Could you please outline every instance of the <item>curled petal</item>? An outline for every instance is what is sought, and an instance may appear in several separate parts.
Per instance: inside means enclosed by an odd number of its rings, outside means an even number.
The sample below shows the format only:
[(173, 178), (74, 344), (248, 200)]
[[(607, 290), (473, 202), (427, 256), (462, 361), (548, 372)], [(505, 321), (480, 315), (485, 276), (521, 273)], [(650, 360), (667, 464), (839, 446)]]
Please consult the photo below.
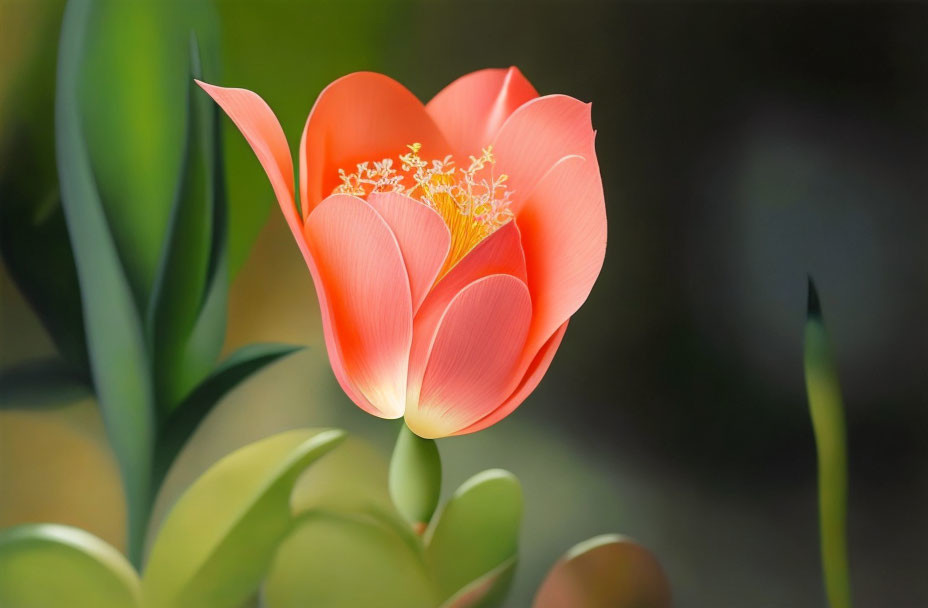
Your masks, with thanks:
[(347, 195), (332, 195), (318, 205), (306, 222), (305, 235), (313, 263), (310, 267), (319, 299), (327, 347), (334, 372), (342, 387), (358, 406), (380, 417), (395, 418), (402, 416), (404, 411), (408, 356), (412, 335), (412, 306), (407, 273), (397, 241), (385, 220), (366, 201)]
[(440, 322), (431, 346), (420, 392), (411, 401), (406, 413), (406, 421), (412, 431), (426, 438), (447, 436), (483, 417), (498, 406), (515, 387), (520, 379), (516, 375), (519, 356), (523, 349), (531, 317), (531, 302), (527, 287), (522, 281), (510, 275), (492, 275), (478, 280), (465, 288), (452, 300)]
[(435, 96), (425, 107), (441, 130), (459, 158), (463, 160), (469, 155), (479, 155), (480, 151), (492, 142), (503, 123), (517, 108), (538, 95), (535, 89), (516, 67), (505, 69), (485, 69), (468, 74), (454, 81)]
[(300, 147), (300, 190), (304, 217), (340, 184), (338, 170), (342, 169), (351, 174), (359, 163), (389, 158), (396, 161), (398, 155), (407, 152), (407, 145), (421, 142), (425, 156), (432, 158), (442, 158), (451, 152), (449, 146), (419, 100), (401, 84), (386, 76), (370, 72), (357, 72), (338, 79), (323, 90), (311, 111), (304, 130)]
[(222, 108), (239, 129), (252, 148), (265, 171), (270, 181), (283, 213), (304, 257), (308, 255), (303, 236), (302, 223), (296, 208), (294, 197), (293, 168), (291, 154), (283, 131), (273, 112), (260, 96), (246, 89), (220, 87), (196, 80), (197, 84)]

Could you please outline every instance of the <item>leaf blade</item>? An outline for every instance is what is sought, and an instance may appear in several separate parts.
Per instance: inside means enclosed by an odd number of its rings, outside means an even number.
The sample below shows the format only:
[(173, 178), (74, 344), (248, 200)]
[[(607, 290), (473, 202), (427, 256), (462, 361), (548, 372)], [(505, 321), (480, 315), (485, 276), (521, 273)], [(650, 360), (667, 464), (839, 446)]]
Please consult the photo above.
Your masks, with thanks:
[(426, 557), (431, 571), (442, 593), (442, 601), (446, 601), (466, 587), (508, 561), (517, 557), (519, 532), (523, 511), (523, 497), (520, 483), (512, 473), (499, 469), (491, 469), (475, 475), (461, 485), (435, 518), (426, 534)]
[(343, 431), (302, 429), (279, 434), (241, 448), (218, 462), (190, 487), (170, 512), (158, 534), (143, 577), (142, 585), (146, 606), (182, 608), (188, 606), (235, 607), (254, 593), (270, 563), (277, 545), (292, 527), (294, 518), (290, 508), (290, 497), (294, 485), (301, 472), (341, 442), (345, 436)]
[(100, 539), (80, 529), (56, 524), (25, 524), (0, 531), (0, 606), (72, 606), (76, 608), (128, 608), (140, 605), (140, 589), (138, 575), (118, 551)]
[(819, 297), (811, 276), (808, 281), (808, 308), (804, 339), (804, 364), (807, 393), (817, 452), (821, 557), (827, 597), (832, 608), (851, 608), (851, 594), (847, 542), (847, 511), (848, 491), (847, 446), (844, 407), (835, 359), (823, 319)]
[(149, 482), (153, 448), (154, 406), (144, 334), (132, 292), (118, 255), (97, 188), (84, 139), (78, 92), (82, 59), (85, 53), (87, 29), (93, 5), (89, 0), (74, 0), (66, 6), (60, 42), (56, 93), (56, 155), (64, 210), (78, 274), (92, 375), (111, 444), (119, 461), (128, 502), (129, 552), (133, 560), (140, 559), (149, 506)]

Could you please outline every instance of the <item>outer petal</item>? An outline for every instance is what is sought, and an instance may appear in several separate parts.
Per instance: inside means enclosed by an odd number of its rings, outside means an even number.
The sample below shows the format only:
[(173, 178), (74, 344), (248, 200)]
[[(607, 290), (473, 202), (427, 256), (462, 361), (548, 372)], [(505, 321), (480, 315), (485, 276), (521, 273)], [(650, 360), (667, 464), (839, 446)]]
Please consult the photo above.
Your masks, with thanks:
[(442, 158), (451, 152), (449, 146), (419, 100), (403, 86), (387, 76), (370, 72), (358, 72), (343, 77), (330, 84), (319, 96), (309, 116), (303, 134), (300, 149), (300, 190), (304, 217), (339, 184), (338, 169), (352, 173), (358, 163), (389, 158), (396, 160), (399, 154), (407, 152), (407, 145), (418, 142), (422, 144), (424, 158)]
[(588, 296), (602, 268), (606, 249), (607, 231), (606, 214), (601, 179), (595, 160), (571, 156), (561, 160), (541, 180), (526, 200), (517, 218), (522, 234), (522, 244), (526, 258), (528, 282), (533, 304), (533, 317), (526, 348), (525, 362), (531, 361), (538, 350), (565, 321), (576, 312)]
[(427, 111), (439, 127), (454, 150), (457, 157), (463, 160), (469, 155), (479, 155), (480, 150), (493, 142), (502, 124), (517, 108), (538, 95), (535, 89), (516, 67), (505, 69), (485, 69), (468, 74), (454, 81), (435, 96), (426, 106)]
[(534, 390), (546, 373), (566, 331), (568, 322), (565, 322), (542, 347), (530, 365), (524, 378), (510, 397), (499, 407), (483, 418), (465, 428), (453, 433), (459, 435), (467, 434), (482, 430), (495, 424), (513, 412)]
[(335, 374), (346, 393), (361, 407), (380, 417), (395, 418), (404, 415), (407, 365), (412, 334), (412, 307), (407, 273), (396, 239), (384, 219), (363, 200), (348, 195), (334, 195), (322, 202), (306, 221), (305, 232), (311, 258), (316, 263), (310, 267), (320, 302), (327, 347)]
[(494, 409), (513, 389), (518, 381), (516, 370), (531, 318), (531, 302), (527, 287), (522, 281), (510, 275), (491, 275), (469, 285), (454, 298), (442, 318), (434, 338), (416, 407), (407, 408), (406, 420), (411, 429), (421, 436), (431, 438), (449, 435), (481, 418)]
[(444, 276), (427, 296), (414, 319), (413, 345), (411, 350), (408, 380), (410, 403), (407, 407), (415, 406), (414, 395), (418, 394), (428, 357), (428, 353), (438, 324), (452, 300), (466, 287), (479, 279), (490, 275), (501, 274), (512, 275), (524, 283), (526, 279), (526, 266), (517, 226), (513, 221), (496, 231), (479, 244)]
[(280, 206), (304, 257), (308, 256), (306, 245), (304, 241), (302, 227), (303, 223), (296, 209), (294, 197), (293, 168), (291, 155), (286, 138), (273, 112), (260, 96), (248, 90), (237, 88), (225, 88), (212, 85), (196, 80), (197, 84), (206, 91), (227, 114), (239, 129), (250, 145), (268, 176)]
[(413, 314), (418, 310), (427, 293), (434, 283), (450, 249), (451, 235), (440, 215), (428, 206), (402, 194), (391, 192), (389, 193), (375, 193), (368, 196), (367, 201), (384, 219), (393, 231), (403, 256), (408, 274), (412, 298)]
[(498, 171), (509, 175), (508, 186), (512, 194), (512, 209), (517, 215), (527, 196), (532, 192), (539, 181), (556, 162), (568, 155), (578, 155), (588, 158), (595, 158), (594, 137), (590, 117), (590, 105), (564, 95), (551, 95), (532, 100), (518, 108), (506, 121), (498, 133), (494, 145)]

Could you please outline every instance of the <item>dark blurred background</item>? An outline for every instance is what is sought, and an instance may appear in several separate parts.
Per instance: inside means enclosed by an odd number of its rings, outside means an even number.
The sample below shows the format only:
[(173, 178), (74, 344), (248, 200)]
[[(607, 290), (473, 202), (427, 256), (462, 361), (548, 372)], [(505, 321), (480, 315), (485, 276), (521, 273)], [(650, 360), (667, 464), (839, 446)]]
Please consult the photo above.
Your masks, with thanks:
[[(314, 98), (328, 82), (352, 70), (386, 72), (425, 100), (458, 76), (478, 68), (517, 65), (541, 93), (565, 93), (591, 102), (609, 214), (609, 246), (602, 277), (568, 331), (544, 383), (514, 415), (486, 432), (440, 442), (450, 489), (478, 469), (500, 465), (521, 477), (528, 497), (521, 565), (510, 605), (526, 606), (548, 566), (571, 544), (597, 533), (617, 530), (652, 547), (669, 572), (679, 607), (811, 607), (824, 605), (818, 550), (814, 446), (804, 391), (801, 355), (807, 272), (816, 278), (837, 355), (847, 408), (851, 465), (850, 540), (853, 584), (858, 606), (928, 606), (928, 484), (928, 240), (928, 7), (921, 5), (619, 3), (597, 2), (256, 2), (218, 1), (224, 85), (252, 88), (275, 109), (292, 144), (296, 144)], [(365, 415), (340, 394), (328, 369), (311, 282), (276, 210), (266, 178), (242, 139), (226, 120), (235, 268), (227, 349), (255, 339), (307, 343), (311, 349), (276, 366), (238, 390), (204, 425), (173, 476), (177, 487), (222, 454), (258, 436), (296, 425), (338, 424), (389, 450), (396, 427)], [(112, 513), (122, 516), (111, 462), (66, 434), (76, 424), (82, 437), (100, 437), (99, 420), (78, 407), (68, 418), (0, 416), (0, 525), (42, 515), (77, 521), (120, 543), (114, 519), (58, 504), (70, 491), (54, 484), (67, 477), (112, 495)], [(1, 0), (0, 138), (28, 122), (36, 149), (52, 154), (52, 95), (61, 1)], [(4, 271), (0, 285), (0, 363), (12, 363), (52, 348)], [(64, 438), (43, 447), (41, 465), (26, 457), (40, 435), (53, 427)], [(54, 156), (48, 156), (42, 179), (54, 180)], [(43, 484), (22, 482), (27, 473)]]

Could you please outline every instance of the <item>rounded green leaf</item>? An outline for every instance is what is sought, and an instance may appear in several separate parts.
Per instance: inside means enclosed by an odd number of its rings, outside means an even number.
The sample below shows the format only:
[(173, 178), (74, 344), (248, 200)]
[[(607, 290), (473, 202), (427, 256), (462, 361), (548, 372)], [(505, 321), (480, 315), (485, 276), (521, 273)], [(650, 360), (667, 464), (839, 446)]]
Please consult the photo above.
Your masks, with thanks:
[(354, 608), (368, 606), (383, 608), (434, 608), (438, 603), (435, 589), (429, 578), (419, 544), (400, 534), (398, 526), (409, 526), (398, 518), (392, 523), (383, 518), (360, 514), (342, 514), (334, 512), (315, 511), (306, 514), (299, 527), (282, 543), (264, 586), (264, 604), (269, 608), (301, 608), (308, 606), (331, 608)]
[(395, 445), (390, 464), (389, 484), (390, 494), (399, 512), (413, 525), (424, 529), (430, 520), (439, 502), (442, 476), (441, 460), (435, 440), (418, 437), (403, 423)]
[(444, 507), (426, 534), (426, 556), (431, 572), (442, 592), (442, 602), (455, 595), (465, 587), (517, 556), (519, 531), (523, 510), (523, 494), (518, 479), (512, 474), (504, 470), (494, 469), (479, 473), (461, 485)]
[(302, 429), (279, 434), (244, 447), (221, 460), (196, 481), (171, 510), (156, 538), (143, 578), (144, 605), (155, 608), (207, 607), (211, 608), (236, 607), (254, 593), (267, 570), (277, 546), (292, 528), (294, 521), (290, 505), (292, 490), (300, 474), (315, 461), (338, 444), (346, 436), (339, 430)]
[(618, 535), (602, 535), (580, 543), (567, 552), (565, 556), (554, 565), (536, 595), (532, 608), (560, 608), (567, 606), (578, 608), (669, 608), (671, 604), (671, 592), (665, 573), (654, 555), (644, 547), (625, 537)]
[(140, 604), (139, 580), (137, 574), (119, 551), (95, 536), (77, 528), (55, 524), (27, 524), (0, 531), (0, 606), (22, 608), (57, 608), (65, 605), (71, 608), (130, 608)]

